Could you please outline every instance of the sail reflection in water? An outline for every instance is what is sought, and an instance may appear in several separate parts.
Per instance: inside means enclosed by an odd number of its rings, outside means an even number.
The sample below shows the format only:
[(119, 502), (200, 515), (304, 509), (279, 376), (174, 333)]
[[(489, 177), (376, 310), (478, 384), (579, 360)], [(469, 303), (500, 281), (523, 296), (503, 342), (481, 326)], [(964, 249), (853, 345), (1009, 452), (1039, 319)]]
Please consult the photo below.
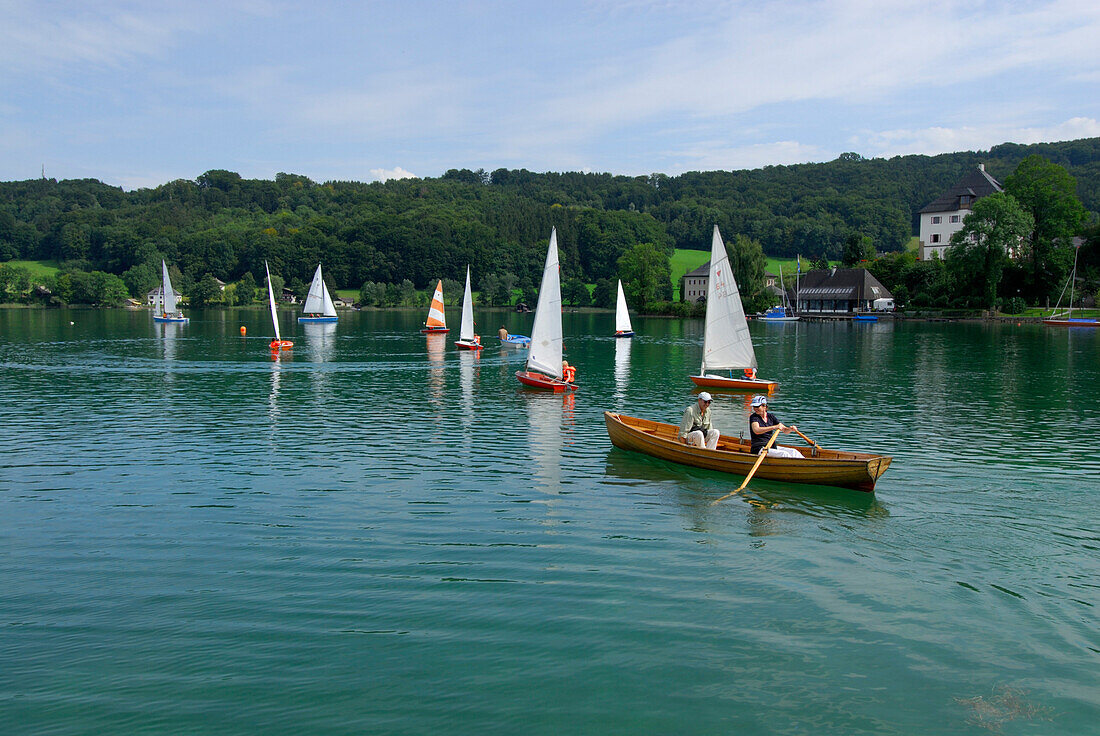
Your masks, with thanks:
[(531, 456), (533, 461), (533, 488), (547, 495), (556, 495), (560, 493), (561, 480), (562, 420), (563, 405), (562, 394), (541, 394), (530, 392), (524, 394), (529, 422), (528, 436)]
[(329, 362), (332, 358), (335, 347), (337, 323), (303, 323), (302, 328), (307, 340), (307, 353), (311, 361), (317, 363)]
[(480, 356), (480, 351), (459, 351), (459, 361), (461, 394), (461, 421), (464, 428), (469, 429), (473, 419), (474, 403), (473, 398), (475, 374)]
[(425, 335), (427, 354), (429, 365), (429, 394), (432, 400), (438, 404), (444, 402), (445, 392), (445, 360), (446, 338), (445, 334), (429, 334)]
[(620, 339), (615, 342), (615, 354), (614, 373), (616, 390), (614, 396), (619, 402), (618, 406), (622, 409), (622, 402), (625, 398), (630, 376), (630, 353), (633, 340)]
[(278, 418), (279, 414), (278, 407), (278, 397), (282, 370), (281, 359), (278, 353), (274, 353), (272, 357), (269, 398), (268, 403), (268, 415), (272, 422), (274, 427), (274, 423)]

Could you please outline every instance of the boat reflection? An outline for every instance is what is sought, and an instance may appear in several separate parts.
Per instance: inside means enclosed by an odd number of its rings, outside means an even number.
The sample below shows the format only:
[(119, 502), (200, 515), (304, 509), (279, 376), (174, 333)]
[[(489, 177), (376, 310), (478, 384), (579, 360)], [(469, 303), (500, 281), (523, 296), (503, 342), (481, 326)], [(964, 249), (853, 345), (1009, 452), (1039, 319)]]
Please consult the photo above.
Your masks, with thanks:
[(558, 495), (561, 490), (561, 459), (562, 441), (563, 395), (559, 394), (521, 391), (526, 406), (529, 425), (527, 434), (531, 456), (533, 460), (533, 473), (534, 489), (548, 495)]
[(619, 402), (617, 406), (621, 410), (625, 398), (630, 374), (630, 356), (633, 339), (616, 339), (615, 344), (615, 356), (614, 373), (616, 390), (614, 396)]
[[(628, 482), (640, 492), (644, 489), (663, 501), (677, 505), (689, 521), (689, 528), (708, 532), (712, 526), (727, 528), (730, 509), (751, 507), (750, 532), (754, 537), (786, 532), (781, 520), (783, 513), (838, 518), (886, 519), (889, 515), (887, 508), (872, 494), (837, 488), (754, 479), (743, 493), (713, 506), (712, 501), (740, 485), (742, 477), (671, 463), (613, 447), (609, 452), (605, 466), (607, 476)], [(774, 521), (769, 515), (779, 515)]]
[(277, 352), (273, 354), (271, 370), (269, 395), (268, 402), (268, 413), (269, 419), (273, 424), (277, 419), (279, 414), (278, 405), (278, 396), (280, 388), (282, 366), (280, 357)]
[(302, 323), (302, 327), (306, 340), (307, 353), (312, 362), (320, 363), (329, 362), (332, 358), (335, 348), (337, 323)]
[(429, 366), (429, 398), (435, 404), (437, 409), (442, 407), (445, 394), (445, 366), (446, 334), (435, 334), (425, 333), (427, 355)]
[(462, 350), (458, 352), (461, 395), (460, 403), (461, 411), (461, 421), (464, 428), (468, 430), (472, 426), (474, 404), (473, 399), (475, 376), (478, 372), (481, 351)]

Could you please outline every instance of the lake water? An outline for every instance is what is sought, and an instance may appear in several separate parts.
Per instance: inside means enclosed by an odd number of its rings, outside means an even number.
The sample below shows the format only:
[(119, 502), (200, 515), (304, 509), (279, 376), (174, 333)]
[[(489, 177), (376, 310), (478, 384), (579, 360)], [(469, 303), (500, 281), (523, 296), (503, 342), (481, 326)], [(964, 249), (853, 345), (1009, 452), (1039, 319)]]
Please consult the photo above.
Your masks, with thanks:
[[(498, 326), (529, 335), (531, 315), (480, 314), (488, 348), (479, 356), (454, 350), (453, 339), (419, 335), (420, 313), (350, 313), (333, 328), (298, 326), (289, 311), (281, 316), (293, 353), (273, 361), (266, 311), (192, 311), (190, 325), (154, 325), (145, 312), (0, 310), (0, 734), (564, 734), (1096, 734), (1100, 728), (1100, 342), (1094, 330), (975, 324), (752, 324), (761, 376), (781, 381), (770, 409), (825, 446), (894, 456), (874, 495), (754, 479), (744, 496), (708, 505), (742, 480), (612, 449), (601, 417), (605, 408), (675, 423), (694, 395), (687, 376), (699, 367), (702, 322), (636, 318), (634, 341), (615, 341), (611, 314), (565, 314), (567, 358), (580, 369), (576, 397), (522, 391), (514, 377), (524, 354), (495, 347)], [(716, 426), (734, 435), (746, 426), (746, 394), (715, 395)]]

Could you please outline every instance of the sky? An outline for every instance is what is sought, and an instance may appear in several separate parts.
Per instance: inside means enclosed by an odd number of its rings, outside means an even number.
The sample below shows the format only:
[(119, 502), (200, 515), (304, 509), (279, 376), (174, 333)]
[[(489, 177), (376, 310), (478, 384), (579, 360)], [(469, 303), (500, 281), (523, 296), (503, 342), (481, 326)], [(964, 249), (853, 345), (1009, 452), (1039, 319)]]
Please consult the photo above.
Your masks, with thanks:
[(94, 178), (131, 191), (226, 168), (247, 178), (272, 179), (280, 172), (305, 175), (315, 181), (437, 177), (451, 168), (605, 172), (634, 176), (828, 161), (847, 151), (873, 157), (986, 149), (1005, 141), (1028, 143), (1100, 136), (1100, 3), (1093, 0), (1019, 2), (863, 0), (817, 1), (606, 0), (538, 2), (482, 0), (294, 0), (227, 0), (199, 2), (0, 0), (0, 180)]

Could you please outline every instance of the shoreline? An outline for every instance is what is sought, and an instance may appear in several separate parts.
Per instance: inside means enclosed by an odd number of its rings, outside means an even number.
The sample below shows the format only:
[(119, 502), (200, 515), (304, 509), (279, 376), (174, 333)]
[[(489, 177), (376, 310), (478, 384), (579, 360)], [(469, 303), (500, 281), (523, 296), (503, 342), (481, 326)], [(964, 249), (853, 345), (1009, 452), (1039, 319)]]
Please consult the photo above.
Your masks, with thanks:
[[(879, 322), (924, 322), (1027, 323), (1042, 324), (1047, 317), (1040, 316), (986, 315), (945, 315), (929, 311), (912, 314), (896, 313), (873, 313)], [(103, 310), (117, 310), (138, 312), (151, 311), (153, 307), (101, 306), (81, 304), (55, 305), (11, 303), (0, 303), (0, 310), (45, 310), (68, 309), (78, 311)], [(356, 312), (418, 312), (427, 308), (419, 306), (393, 306), (391, 307), (337, 308), (338, 314)], [(851, 314), (814, 314), (800, 316), (802, 322), (852, 322)], [(256, 304), (231, 306), (215, 305), (186, 309), (207, 310), (229, 310), (266, 311), (269, 307), (261, 302)], [(575, 314), (594, 313), (614, 313), (614, 308), (586, 307), (566, 307), (562, 312)], [(533, 310), (526, 312), (517, 312), (511, 307), (486, 307), (478, 310), (485, 313), (504, 314), (534, 314)], [(663, 319), (702, 319), (702, 317), (687, 317), (670, 314), (651, 314), (636, 312), (639, 317)], [(301, 305), (279, 305), (279, 311), (298, 311)], [(749, 315), (749, 321), (758, 321), (755, 315)], [(455, 310), (460, 305), (451, 305)]]

